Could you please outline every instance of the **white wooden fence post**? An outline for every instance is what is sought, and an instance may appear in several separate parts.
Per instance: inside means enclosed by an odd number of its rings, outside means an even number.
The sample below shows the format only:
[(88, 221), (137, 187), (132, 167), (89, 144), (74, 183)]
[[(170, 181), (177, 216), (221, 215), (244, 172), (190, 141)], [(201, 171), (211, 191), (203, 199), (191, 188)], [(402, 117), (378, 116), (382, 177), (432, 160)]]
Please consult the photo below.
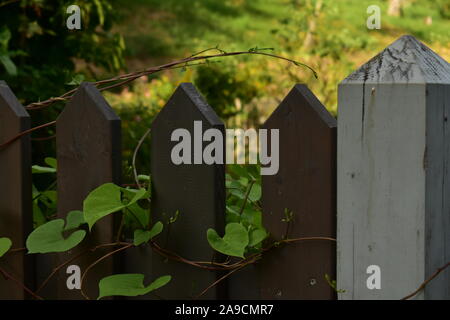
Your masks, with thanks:
[[(338, 242), (337, 287), (347, 291), (338, 295), (340, 299), (401, 299), (416, 289), (440, 267), (450, 261), (450, 120), (450, 64), (412, 36), (403, 36), (340, 83), (339, 88), (338, 143)], [(450, 299), (450, 268), (446, 268), (413, 299)], [(380, 267), (380, 289), (377, 288), (377, 270), (372, 265)]]

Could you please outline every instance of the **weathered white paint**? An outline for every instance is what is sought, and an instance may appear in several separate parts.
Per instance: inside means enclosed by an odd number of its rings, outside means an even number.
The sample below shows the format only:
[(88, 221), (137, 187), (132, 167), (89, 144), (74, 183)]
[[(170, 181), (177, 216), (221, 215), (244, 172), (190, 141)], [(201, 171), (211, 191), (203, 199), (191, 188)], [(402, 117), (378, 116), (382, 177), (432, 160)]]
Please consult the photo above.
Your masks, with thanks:
[[(450, 260), (450, 128), (446, 117), (450, 115), (450, 65), (424, 45), (411, 36), (403, 36), (339, 84), (338, 149), (338, 253), (337, 279), (338, 287), (347, 291), (339, 295), (339, 299), (400, 299), (413, 291), (438, 268)], [(450, 299), (450, 270), (446, 270), (428, 285), (415, 299)], [(365, 283), (369, 276), (366, 272), (368, 265), (378, 265), (381, 269), (381, 289), (369, 290)]]

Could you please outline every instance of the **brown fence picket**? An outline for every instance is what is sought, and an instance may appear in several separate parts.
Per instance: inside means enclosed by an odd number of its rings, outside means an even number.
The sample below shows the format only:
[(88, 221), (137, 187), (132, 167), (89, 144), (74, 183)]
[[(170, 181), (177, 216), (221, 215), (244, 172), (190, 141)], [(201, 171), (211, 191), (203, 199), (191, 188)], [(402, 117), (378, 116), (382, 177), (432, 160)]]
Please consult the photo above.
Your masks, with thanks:
[[(225, 164), (185, 164), (175, 165), (171, 160), (171, 148), (179, 142), (171, 142), (171, 133), (178, 128), (185, 128), (190, 132), (192, 141), (194, 137), (194, 121), (202, 121), (203, 132), (210, 128), (216, 128), (222, 132), (225, 146), (224, 124), (196, 90), (192, 84), (183, 83), (176, 90), (166, 105), (157, 116), (152, 125), (151, 146), (152, 202), (152, 218), (154, 222), (160, 220), (164, 223), (179, 210), (178, 220), (169, 227), (165, 226), (165, 230), (156, 240), (159, 245), (188, 259), (206, 261), (211, 261), (214, 254), (206, 239), (206, 232), (209, 227), (217, 230), (219, 234), (223, 234), (225, 215)], [(163, 258), (154, 252), (151, 271), (152, 279), (167, 274), (173, 275), (172, 282), (157, 291), (157, 295), (166, 299), (185, 298), (192, 298), (196, 296), (217, 279), (217, 273)], [(224, 297), (224, 289), (221, 285), (212, 289), (200, 298), (212, 299)], [(203, 142), (203, 147), (208, 143)], [(192, 152), (194, 147), (192, 142)]]
[[(292, 211), (294, 220), (290, 223), (288, 237), (292, 238), (321, 236), (335, 238), (336, 230), (336, 121), (306, 86), (301, 84), (295, 86), (265, 123), (264, 129), (279, 129), (279, 171), (274, 175), (262, 176), (262, 189), (263, 221), (274, 240), (280, 240), (286, 235), (287, 223), (283, 221), (285, 209)], [(334, 280), (336, 272), (336, 247), (334, 242), (326, 240), (313, 240), (289, 244), (267, 253), (260, 265), (260, 298), (267, 299), (335, 299), (335, 293), (325, 279), (325, 273)]]
[[(13, 248), (21, 248), (25, 246), (25, 239), (32, 229), (31, 180), (31, 145), (29, 136), (25, 135), (0, 151), (0, 237), (7, 237), (12, 240)], [(30, 116), (4, 81), (0, 81), (0, 145), (20, 133), (30, 128)], [(33, 275), (34, 261), (32, 256), (26, 256), (21, 252), (16, 253), (10, 253), (0, 259), (0, 267), (32, 289), (34, 285), (34, 279)], [(23, 289), (11, 280), (6, 280), (0, 273), (0, 299), (23, 299), (27, 297)]]
[[(90, 83), (83, 83), (58, 118), (56, 124), (57, 136), (56, 140), (58, 165), (57, 182), (58, 206), (58, 217), (64, 218), (71, 210), (82, 210), (83, 201), (90, 191), (103, 184), (109, 182), (120, 183), (121, 175), (121, 121), (104, 99), (99, 91)], [(114, 216), (109, 216), (97, 222), (89, 236), (80, 246), (68, 253), (61, 254), (57, 257), (60, 262), (68, 259), (80, 251), (96, 244), (112, 242), (114, 238)], [(96, 266), (88, 275), (84, 284), (83, 288), (90, 298), (96, 298), (98, 294), (98, 283), (101, 278), (114, 272), (114, 261), (109, 259)], [(64, 267), (57, 277), (57, 299), (78, 299), (83, 298), (80, 294), (80, 290), (69, 290), (66, 285), (66, 280), (68, 276)], [(86, 255), (72, 263), (80, 266), (82, 274), (88, 265), (106, 251), (98, 250), (94, 254)]]

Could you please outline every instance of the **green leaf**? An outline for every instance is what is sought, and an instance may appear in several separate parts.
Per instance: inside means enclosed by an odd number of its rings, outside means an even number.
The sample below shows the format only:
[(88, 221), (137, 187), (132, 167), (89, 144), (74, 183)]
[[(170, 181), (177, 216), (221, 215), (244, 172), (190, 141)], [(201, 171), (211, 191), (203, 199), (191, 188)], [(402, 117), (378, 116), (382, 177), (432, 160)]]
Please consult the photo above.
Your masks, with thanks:
[(33, 183), (32, 185), (32, 197), (33, 199), (37, 197), (40, 193), (40, 192)]
[(249, 182), (248, 178), (244, 177), (240, 177), (239, 179), (239, 183), (244, 187), (246, 187), (247, 186)]
[(38, 201), (40, 200), (34, 200), (32, 206), (33, 204), (33, 223), (35, 228), (38, 227), (43, 224), (46, 223), (46, 218), (44, 214), (40, 208), (38, 204)]
[(57, 200), (57, 192), (54, 190), (47, 190), (42, 192), (42, 195), (49, 199), (49, 201), (54, 202), (58, 201)]
[(150, 181), (150, 176), (148, 175), (138, 175), (138, 180), (141, 181)]
[(51, 167), (45, 167), (37, 165), (33, 165), (32, 168), (32, 172), (33, 174), (50, 173), (56, 173), (56, 169)]
[(105, 18), (104, 17), (104, 13), (102, 3), (98, 0), (94, 0), (94, 2), (97, 8), (97, 12), (99, 20), (99, 24), (102, 26), (103, 26)]
[(163, 224), (159, 221), (155, 223), (150, 231), (146, 230), (140, 230), (142, 229), (135, 230), (134, 235), (134, 244), (135, 246), (139, 246), (141, 244), (146, 243), (151, 239), (162, 232), (163, 228)]
[(258, 228), (262, 228), (262, 212), (256, 209), (246, 207), (243, 212), (241, 216), (241, 221), (244, 225), (245, 226), (252, 226)]
[(244, 258), (245, 249), (249, 242), (248, 233), (245, 227), (238, 223), (228, 223), (225, 229), (225, 234), (223, 238), (220, 237), (214, 229), (207, 229), (207, 239), (212, 248), (221, 253), (232, 256)]
[(74, 85), (78, 86), (79, 85), (83, 82), (85, 78), (83, 74), (78, 74), (74, 76), (73, 76), (72, 80), (69, 82), (65, 84), (69, 85)]
[(254, 183), (249, 194), (248, 199), (254, 202), (260, 200), (262, 192), (261, 189), (261, 185)]
[(11, 38), (11, 33), (9, 29), (5, 26), (4, 25), (1, 29), (0, 27), (0, 53), (4, 53), (8, 51), (8, 44)]
[(93, 225), (100, 219), (112, 213), (117, 212), (132, 205), (144, 197), (148, 196), (148, 191), (144, 189), (135, 190), (122, 188), (112, 183), (106, 183), (93, 190), (83, 202), (83, 206), (84, 218), (91, 231)]
[(232, 205), (227, 205), (226, 208), (226, 222), (229, 223), (234, 222), (238, 222), (238, 224), (241, 220), (241, 218), (239, 210), (240, 210), (238, 206)]
[(257, 245), (263, 241), (267, 236), (267, 234), (265, 230), (263, 229), (253, 229), (249, 234), (249, 247), (253, 247)]
[(145, 287), (143, 283), (144, 279), (144, 274), (118, 274), (116, 275), (109, 276), (100, 280), (99, 285), (99, 295), (98, 300), (104, 297), (115, 296), (135, 296), (144, 295), (149, 293), (167, 284), (171, 280), (171, 276), (168, 275), (160, 277), (151, 283), (149, 286)]
[(245, 192), (240, 189), (230, 189), (229, 193), (230, 192), (233, 195), (242, 200), (246, 199), (245, 198)]
[(242, 189), (242, 185), (238, 182), (233, 180), (226, 180), (226, 188), (233, 189)]
[(63, 219), (58, 219), (47, 222), (35, 229), (28, 237), (26, 242), (26, 246), (28, 250), (28, 253), (39, 253), (62, 252), (68, 251), (76, 246), (84, 239), (86, 232), (82, 230), (75, 231), (66, 238), (63, 237), (64, 225), (65, 223)]
[(66, 220), (66, 224), (64, 228), (64, 231), (68, 231), (79, 228), (82, 224), (86, 223), (84, 219), (83, 212), (78, 210), (76, 211), (72, 211), (68, 213)]
[(4, 55), (0, 55), (0, 62), (2, 63), (8, 74), (12, 76), (16, 76), (17, 74), (17, 68), (13, 61), (12, 61), (8, 55), (2, 54)]
[(134, 203), (130, 205), (127, 208), (137, 220), (138, 220), (142, 227), (147, 227), (150, 221), (150, 213), (148, 209), (145, 209), (141, 207), (138, 203)]
[(12, 244), (11, 240), (9, 238), (3, 237), (4, 238), (0, 238), (0, 257), (1, 257), (11, 248)]
[(231, 164), (233, 165), (228, 165), (227, 168), (232, 174), (238, 177), (249, 177), (249, 175), (248, 171), (243, 165), (235, 164)]
[(113, 183), (107, 183), (100, 186), (91, 192), (84, 201), (83, 204), (84, 220), (89, 224), (89, 229), (100, 219), (106, 216), (111, 213), (119, 211), (126, 207), (121, 200), (121, 188)]
[(55, 158), (51, 157), (46, 157), (44, 160), (45, 163), (51, 167), (55, 169), (57, 169), (57, 160)]
[(148, 197), (149, 193), (147, 190), (142, 188), (143, 189), (136, 190), (138, 189), (121, 188), (121, 190), (123, 193), (125, 198), (126, 198), (130, 201), (125, 205), (129, 206), (135, 203), (139, 200), (143, 198)]

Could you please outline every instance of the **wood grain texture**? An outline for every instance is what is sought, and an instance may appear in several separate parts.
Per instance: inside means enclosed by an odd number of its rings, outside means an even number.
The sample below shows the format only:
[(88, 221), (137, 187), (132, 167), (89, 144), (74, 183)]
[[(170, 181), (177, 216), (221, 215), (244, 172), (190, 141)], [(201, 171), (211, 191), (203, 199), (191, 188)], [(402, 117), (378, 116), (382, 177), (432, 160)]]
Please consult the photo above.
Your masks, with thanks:
[[(450, 75), (449, 64), (425, 46), (409, 35), (399, 39), (345, 80), (339, 85), (338, 162), (338, 287), (347, 291), (339, 295), (339, 299), (399, 299), (413, 291), (449, 257), (449, 219), (447, 187), (449, 178), (447, 168), (449, 144), (447, 122)], [(415, 298), (449, 298), (448, 270)], [(381, 289), (368, 289), (366, 283), (368, 276), (366, 270), (369, 265), (378, 265), (381, 269)]]
[[(0, 151), (0, 237), (7, 237), (12, 240), (13, 248), (20, 248), (25, 246), (25, 239), (31, 231), (33, 222), (31, 200), (31, 146), (30, 139), (28, 135), (21, 138), (8, 147)], [(21, 132), (30, 128), (30, 118), (27, 112), (4, 81), (0, 81), (0, 144), (4, 143)], [(34, 285), (33, 266), (34, 260), (32, 256), (25, 256), (20, 252), (2, 257), (0, 266), (26, 284), (31, 289)], [(23, 299), (28, 297), (23, 290), (10, 280), (6, 280), (0, 275), (0, 299)]]
[[(290, 227), (289, 238), (320, 236), (335, 238), (336, 218), (336, 121), (305, 85), (296, 85), (265, 123), (263, 127), (269, 129), (279, 129), (280, 162), (278, 174), (262, 176), (262, 190), (263, 220), (273, 240), (280, 240), (286, 233), (286, 223), (281, 221), (284, 217), (285, 207), (293, 212), (294, 219)], [(260, 289), (261, 299), (335, 299), (335, 293), (325, 280), (325, 274), (335, 279), (335, 243), (330, 241), (308, 241), (279, 248), (267, 254), (261, 262), (260, 276), (261, 280)]]
[[(425, 221), (425, 271), (424, 278), (428, 279), (436, 270), (450, 261), (450, 175), (449, 171), (450, 165), (450, 128), (449, 124), (450, 108), (450, 80), (448, 84), (426, 84), (426, 91), (427, 98), (426, 105), (427, 112), (426, 119), (426, 137), (427, 141), (425, 165), (426, 176)], [(446, 270), (426, 287), (424, 291), (424, 299), (450, 299), (450, 271)]]
[(342, 84), (349, 83), (423, 83), (450, 83), (450, 64), (425, 45), (412, 36), (406, 35), (401, 37), (386, 48), (342, 81)]
[[(194, 121), (202, 121), (203, 132), (209, 128), (216, 128), (224, 134), (224, 124), (190, 83), (183, 83), (176, 90), (166, 105), (157, 116), (152, 125), (151, 146), (152, 202), (152, 213), (153, 221), (167, 221), (169, 217), (174, 216), (176, 211), (180, 212), (178, 219), (170, 228), (170, 233), (167, 238), (168, 228), (157, 238), (157, 242), (168, 249), (192, 260), (211, 261), (214, 252), (209, 246), (206, 236), (207, 228), (214, 228), (219, 234), (223, 234), (225, 215), (225, 169), (224, 164), (186, 164), (174, 165), (171, 159), (171, 149), (177, 142), (171, 142), (171, 133), (178, 128), (186, 128), (194, 139)], [(152, 277), (155, 278), (165, 274), (171, 274), (173, 278), (172, 282), (158, 291), (158, 295), (166, 299), (192, 298), (216, 280), (216, 273), (199, 269), (195, 267), (166, 260), (153, 253)], [(223, 288), (219, 286), (212, 289), (202, 298), (209, 299), (223, 297)]]
[[(103, 184), (109, 182), (120, 183), (121, 167), (121, 124), (120, 120), (96, 88), (91, 83), (83, 83), (58, 118), (56, 123), (57, 137), (57, 154), (58, 166), (57, 181), (58, 203), (58, 217), (65, 218), (68, 212), (75, 210), (82, 210), (84, 200), (90, 191)], [(81, 250), (91, 247), (96, 244), (106, 243), (114, 241), (114, 216), (110, 215), (97, 222), (89, 235), (80, 246), (67, 253), (59, 255), (58, 260), (65, 260)], [(113, 274), (114, 264), (111, 258), (92, 269), (86, 280), (85, 292), (92, 298), (96, 298), (98, 294), (98, 282), (102, 277)], [(79, 290), (69, 290), (66, 286), (67, 275), (64, 270), (57, 277), (58, 299), (82, 299)], [(100, 250), (75, 262), (81, 268), (81, 272), (101, 254), (108, 252)]]

